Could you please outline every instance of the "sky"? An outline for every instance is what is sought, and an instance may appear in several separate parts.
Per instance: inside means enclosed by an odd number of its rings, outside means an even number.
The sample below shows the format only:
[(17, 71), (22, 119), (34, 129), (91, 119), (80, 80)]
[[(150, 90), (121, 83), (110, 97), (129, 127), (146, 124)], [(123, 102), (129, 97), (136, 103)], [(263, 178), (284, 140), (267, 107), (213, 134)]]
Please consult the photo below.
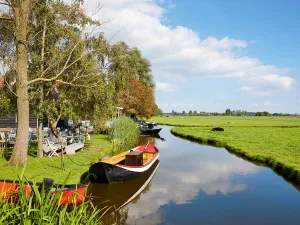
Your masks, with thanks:
[[(300, 77), (300, 31), (299, 27), (300, 15), (300, 0), (263, 0), (147, 0), (89, 0), (84, 2), (86, 10), (95, 17), (104, 22), (101, 28), (105, 35), (112, 43), (122, 40), (127, 42), (130, 46), (139, 48), (144, 56), (149, 59), (152, 65), (152, 71), (156, 87), (155, 92), (157, 105), (165, 112), (189, 110), (212, 112), (224, 112), (228, 108), (235, 110), (246, 110), (251, 112), (262, 111), (290, 113), (300, 113), (300, 93), (299, 89)], [(99, 4), (103, 8), (99, 11), (95, 10)]]

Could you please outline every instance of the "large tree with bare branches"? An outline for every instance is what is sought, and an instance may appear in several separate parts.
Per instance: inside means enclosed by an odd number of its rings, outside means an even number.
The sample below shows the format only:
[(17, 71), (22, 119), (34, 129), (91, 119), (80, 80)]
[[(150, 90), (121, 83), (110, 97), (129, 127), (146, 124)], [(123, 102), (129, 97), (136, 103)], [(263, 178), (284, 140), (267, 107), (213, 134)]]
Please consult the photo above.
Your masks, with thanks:
[[(61, 116), (70, 115), (81, 117), (85, 114), (90, 116), (98, 108), (97, 104), (105, 105), (106, 102), (112, 100), (106, 89), (112, 87), (106, 83), (110, 80), (104, 66), (108, 48), (108, 44), (101, 34), (97, 34), (94, 28), (100, 25), (99, 21), (92, 20), (83, 10), (80, 1), (74, 1), (70, 5), (58, 0), (29, 0), (27, 1), (6, 1), (1, 3), (9, 8), (1, 13), (1, 28), (4, 32), (0, 50), (3, 56), (1, 59), (3, 71), (5, 88), (15, 95), (17, 100), (18, 122), (16, 145), (8, 165), (22, 165), (26, 164), (28, 144), (29, 114), (29, 101), (32, 111), (41, 119), (46, 115), (53, 133), (57, 135), (56, 125)], [(42, 126), (40, 122), (39, 127), (39, 146), (38, 156), (42, 157)], [(10, 37), (14, 38), (12, 42)]]

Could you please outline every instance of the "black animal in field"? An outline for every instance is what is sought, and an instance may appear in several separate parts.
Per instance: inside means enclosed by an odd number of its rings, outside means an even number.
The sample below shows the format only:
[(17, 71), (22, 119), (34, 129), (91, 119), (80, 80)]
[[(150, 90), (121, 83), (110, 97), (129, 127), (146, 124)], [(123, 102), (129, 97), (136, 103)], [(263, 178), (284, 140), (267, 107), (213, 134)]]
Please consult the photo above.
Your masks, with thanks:
[(211, 129), (213, 130), (211, 131), (224, 131), (224, 128), (220, 127), (215, 127)]

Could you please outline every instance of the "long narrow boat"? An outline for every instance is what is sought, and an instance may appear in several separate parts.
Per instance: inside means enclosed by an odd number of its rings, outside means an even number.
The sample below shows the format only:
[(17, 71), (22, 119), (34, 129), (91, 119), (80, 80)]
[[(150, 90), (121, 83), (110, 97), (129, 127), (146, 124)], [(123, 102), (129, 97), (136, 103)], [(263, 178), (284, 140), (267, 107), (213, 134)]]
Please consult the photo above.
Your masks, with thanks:
[(153, 129), (147, 128), (141, 128), (140, 130), (140, 134), (145, 135), (156, 135), (160, 132), (162, 128)]
[[(86, 191), (87, 185), (65, 184), (67, 185), (57, 184), (53, 184), (53, 180), (48, 178), (44, 178), (43, 182), (39, 182), (35, 184), (38, 190), (42, 190), (43, 187), (46, 192), (50, 192), (51, 195), (61, 195), (58, 205), (73, 204), (81, 204), (86, 196)], [(31, 182), (25, 182), (21, 184), (17, 181), (9, 180), (0, 180), (0, 198), (11, 199), (18, 199), (18, 194), (22, 189), (25, 190), (28, 197), (34, 194), (33, 187), (34, 184)]]
[(114, 183), (121, 182), (132, 179), (142, 174), (148, 170), (155, 162), (159, 156), (159, 151), (157, 147), (153, 145), (148, 143), (147, 145), (142, 145), (127, 151), (126, 151), (93, 164), (89, 169), (89, 177), (91, 182), (104, 183)]

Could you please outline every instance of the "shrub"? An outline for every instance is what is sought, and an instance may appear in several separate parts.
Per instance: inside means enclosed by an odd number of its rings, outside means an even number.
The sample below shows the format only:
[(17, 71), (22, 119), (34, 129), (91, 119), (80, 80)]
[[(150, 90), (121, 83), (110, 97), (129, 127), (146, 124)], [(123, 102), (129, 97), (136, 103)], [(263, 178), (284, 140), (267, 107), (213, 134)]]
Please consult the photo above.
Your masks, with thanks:
[(137, 126), (132, 119), (129, 118), (125, 116), (122, 116), (121, 118), (115, 119), (112, 120), (111, 127), (109, 131), (109, 138), (113, 144), (114, 151), (116, 152), (130, 148), (137, 144), (139, 132)]

